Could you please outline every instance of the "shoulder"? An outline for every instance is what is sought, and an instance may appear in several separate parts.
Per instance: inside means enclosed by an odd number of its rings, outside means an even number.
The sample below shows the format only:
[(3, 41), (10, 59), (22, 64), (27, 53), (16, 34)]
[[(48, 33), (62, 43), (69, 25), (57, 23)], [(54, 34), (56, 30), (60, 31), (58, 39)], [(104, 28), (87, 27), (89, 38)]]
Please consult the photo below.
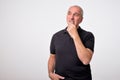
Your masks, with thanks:
[(53, 34), (53, 38), (61, 35), (65, 32), (65, 29), (61, 29), (63, 30), (60, 30)]
[(82, 29), (82, 33), (84, 36), (85, 37), (89, 37), (94, 38), (94, 34), (92, 32)]

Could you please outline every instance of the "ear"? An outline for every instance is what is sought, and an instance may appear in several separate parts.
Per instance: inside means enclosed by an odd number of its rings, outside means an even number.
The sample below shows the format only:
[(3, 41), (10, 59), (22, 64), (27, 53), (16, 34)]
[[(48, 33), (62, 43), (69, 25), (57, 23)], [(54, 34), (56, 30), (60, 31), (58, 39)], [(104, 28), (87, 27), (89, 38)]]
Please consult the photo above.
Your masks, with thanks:
[(83, 20), (83, 17), (81, 17), (79, 22), (80, 24)]

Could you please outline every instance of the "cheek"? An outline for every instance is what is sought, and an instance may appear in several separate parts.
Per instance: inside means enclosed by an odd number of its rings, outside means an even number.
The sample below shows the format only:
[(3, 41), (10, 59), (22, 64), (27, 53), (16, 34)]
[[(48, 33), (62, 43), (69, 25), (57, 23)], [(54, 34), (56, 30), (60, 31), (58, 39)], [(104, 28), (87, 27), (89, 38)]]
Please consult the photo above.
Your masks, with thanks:
[(68, 23), (71, 19), (68, 15), (66, 18), (66, 19)]
[(80, 17), (79, 19), (78, 17), (76, 20), (76, 23), (80, 23), (81, 21)]
[(70, 18), (71, 17), (67, 16), (66, 19), (69, 20)]
[(69, 22), (69, 17), (66, 17), (66, 21), (68, 25)]
[(75, 19), (75, 23), (78, 23), (80, 20), (79, 19)]

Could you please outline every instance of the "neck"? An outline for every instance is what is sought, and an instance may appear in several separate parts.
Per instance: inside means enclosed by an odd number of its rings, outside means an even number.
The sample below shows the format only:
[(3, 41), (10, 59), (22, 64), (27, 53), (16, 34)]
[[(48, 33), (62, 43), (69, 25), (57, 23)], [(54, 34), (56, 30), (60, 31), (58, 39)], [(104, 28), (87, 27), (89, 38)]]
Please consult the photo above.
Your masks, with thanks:
[(78, 30), (79, 26), (79, 24), (77, 27)]

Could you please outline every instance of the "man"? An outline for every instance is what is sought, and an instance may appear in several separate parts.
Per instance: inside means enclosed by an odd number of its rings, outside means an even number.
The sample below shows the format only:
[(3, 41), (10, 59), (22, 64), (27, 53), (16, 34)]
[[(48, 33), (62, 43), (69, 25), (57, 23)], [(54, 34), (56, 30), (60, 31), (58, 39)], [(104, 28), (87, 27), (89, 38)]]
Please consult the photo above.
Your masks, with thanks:
[(93, 54), (94, 48), (94, 37), (92, 33), (84, 30), (80, 28), (79, 24), (82, 22), (83, 18), (83, 11), (81, 7), (76, 5), (74, 5), (69, 8), (66, 19), (67, 21), (68, 26), (64, 29), (54, 34), (51, 41), (50, 50), (51, 53), (48, 62), (48, 73), (51, 80), (92, 80), (91, 73), (90, 64), (89, 64), (91, 60)]

